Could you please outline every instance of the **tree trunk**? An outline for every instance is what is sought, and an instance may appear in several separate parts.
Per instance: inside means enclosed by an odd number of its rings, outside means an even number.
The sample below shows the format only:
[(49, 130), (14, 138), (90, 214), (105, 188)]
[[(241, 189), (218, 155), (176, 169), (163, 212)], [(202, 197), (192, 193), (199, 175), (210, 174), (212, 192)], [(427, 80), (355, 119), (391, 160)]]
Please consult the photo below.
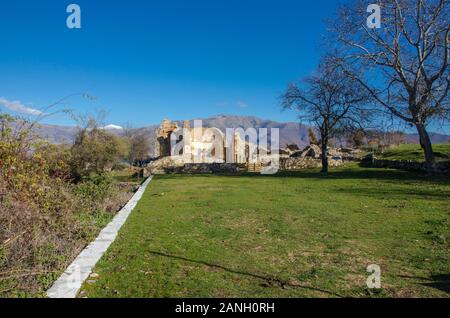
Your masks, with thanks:
[(321, 144), (321, 149), (322, 153), (321, 156), (322, 162), (322, 166), (321, 173), (328, 173), (328, 166), (329, 168), (328, 157), (327, 149), (328, 143), (328, 139), (322, 137)]
[(432, 147), (432, 144), (428, 133), (426, 130), (425, 126), (422, 124), (416, 124), (416, 126), (420, 139), (420, 144), (424, 152), (427, 170), (428, 172), (432, 172), (433, 167), (435, 163), (435, 159)]

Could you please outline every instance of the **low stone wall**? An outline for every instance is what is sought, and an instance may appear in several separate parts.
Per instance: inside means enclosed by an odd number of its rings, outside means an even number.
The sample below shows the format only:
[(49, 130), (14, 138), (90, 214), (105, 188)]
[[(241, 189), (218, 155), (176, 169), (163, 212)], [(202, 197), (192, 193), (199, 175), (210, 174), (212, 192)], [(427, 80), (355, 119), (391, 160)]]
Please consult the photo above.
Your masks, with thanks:
[(185, 164), (180, 173), (191, 174), (205, 174), (209, 173), (218, 174), (231, 174), (238, 173), (247, 171), (245, 165), (238, 164), (224, 163), (202, 163), (198, 164)]
[[(292, 157), (294, 158), (282, 158), (280, 161), (280, 170), (290, 171), (307, 169), (312, 168), (320, 168), (322, 165), (321, 160), (308, 157), (296, 157), (298, 158)], [(332, 158), (329, 158), (329, 167), (337, 167), (343, 164), (343, 160), (336, 160)]]
[(143, 170), (145, 170), (144, 175), (175, 174), (231, 174), (238, 173), (247, 171), (245, 165), (240, 164), (220, 163), (197, 163), (199, 164), (191, 163), (183, 163), (174, 161), (169, 158), (164, 158), (157, 161), (150, 163), (148, 167)]
[[(247, 168), (245, 164), (225, 163), (183, 163), (180, 159), (166, 157), (150, 163), (143, 171), (144, 176), (163, 174), (174, 174), (178, 173), (183, 174), (232, 174), (246, 172)], [(309, 157), (299, 157), (295, 158), (280, 158), (280, 171), (292, 171), (313, 168), (321, 168), (321, 160)], [(334, 167), (341, 166), (344, 162), (340, 159), (329, 157), (329, 166)]]
[[(384, 159), (372, 158), (368, 156), (361, 161), (362, 165), (377, 168), (386, 168), (403, 170), (410, 171), (420, 171), (427, 172), (427, 169), (425, 163), (418, 162), (414, 161), (404, 160), (388, 160)], [(438, 174), (450, 174), (450, 162), (444, 164), (436, 164), (432, 172)]]

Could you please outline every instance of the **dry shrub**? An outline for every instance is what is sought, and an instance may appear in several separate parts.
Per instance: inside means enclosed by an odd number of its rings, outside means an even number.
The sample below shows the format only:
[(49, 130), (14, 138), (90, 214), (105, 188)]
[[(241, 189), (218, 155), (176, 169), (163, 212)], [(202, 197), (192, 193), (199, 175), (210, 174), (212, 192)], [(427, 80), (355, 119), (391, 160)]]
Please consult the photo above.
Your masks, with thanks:
[(51, 146), (31, 137), (31, 131), (23, 125), (18, 132), (11, 128), (11, 118), (0, 114), (0, 297), (12, 297), (45, 296), (45, 292), (74, 258), (97, 234), (111, 219), (113, 214), (129, 199), (130, 193), (115, 190), (115, 186), (107, 176), (97, 176), (76, 184), (72, 183), (68, 174), (70, 170), (70, 153), (65, 146)]

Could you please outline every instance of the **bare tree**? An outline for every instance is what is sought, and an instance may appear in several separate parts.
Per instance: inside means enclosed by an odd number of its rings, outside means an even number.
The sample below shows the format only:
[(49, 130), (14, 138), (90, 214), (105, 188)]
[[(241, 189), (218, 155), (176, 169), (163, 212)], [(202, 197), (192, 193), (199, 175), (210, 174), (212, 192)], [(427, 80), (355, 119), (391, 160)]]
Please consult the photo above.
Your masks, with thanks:
[(299, 117), (301, 121), (314, 124), (317, 128), (320, 134), (320, 144), (322, 152), (322, 173), (328, 173), (328, 146), (331, 139), (337, 132), (341, 132), (344, 127), (361, 126), (363, 120), (369, 120), (369, 113), (364, 110), (369, 100), (367, 94), (360, 88), (360, 84), (350, 78), (339, 68), (326, 59), (319, 67), (316, 73), (303, 79), (299, 85), (295, 84), (290, 84), (287, 90), (282, 97), (282, 106), (286, 109), (297, 109), (300, 113)]
[(397, 146), (397, 147), (404, 143), (405, 143), (406, 137), (405, 138), (405, 133), (400, 131), (389, 131), (384, 133), (384, 145), (387, 147)]
[(316, 135), (313, 129), (312, 128), (308, 128), (308, 135), (309, 141), (311, 145), (317, 145), (320, 143), (318, 143)]
[(70, 99), (77, 96), (93, 101), (96, 98), (86, 93), (75, 93), (66, 96), (44, 107), (38, 109), (38, 115), (18, 116), (14, 116), (3, 114), (0, 110), (0, 140), (6, 136), (10, 139), (9, 142), (14, 142), (18, 148), (25, 152), (30, 152), (34, 151), (35, 144), (42, 141), (42, 137), (38, 132), (39, 129), (43, 120), (60, 113), (70, 114), (74, 113), (69, 109), (61, 109), (62, 106), (67, 105)]
[(150, 144), (145, 132), (138, 129), (133, 128), (132, 124), (127, 124), (123, 131), (123, 138), (128, 145), (127, 160), (130, 165), (137, 165), (142, 167), (145, 161), (149, 158), (150, 150)]
[(136, 164), (141, 167), (143, 166), (145, 160), (149, 158), (150, 148), (150, 144), (146, 135), (142, 132), (138, 132), (132, 136), (131, 141), (129, 156), (130, 162), (132, 164)]
[(450, 9), (448, 0), (378, 0), (381, 10), (381, 28), (368, 28), (366, 21), (367, 2), (357, 1), (342, 8), (331, 33), (333, 37), (338, 37), (338, 47), (341, 51), (340, 62), (346, 73), (359, 82), (388, 114), (416, 128), (420, 137), (420, 143), (425, 155), (428, 171), (432, 169), (435, 162), (430, 138), (427, 129), (430, 123), (438, 119), (448, 123), (450, 117), (449, 96), (448, 97), (450, 80), (448, 59), (449, 55), (449, 34), (450, 28), (449, 17)]
[(364, 144), (364, 143), (366, 136), (364, 129), (363, 129), (357, 128), (359, 129), (352, 130), (346, 133), (347, 141), (347, 143), (353, 147), (358, 149), (362, 147)]

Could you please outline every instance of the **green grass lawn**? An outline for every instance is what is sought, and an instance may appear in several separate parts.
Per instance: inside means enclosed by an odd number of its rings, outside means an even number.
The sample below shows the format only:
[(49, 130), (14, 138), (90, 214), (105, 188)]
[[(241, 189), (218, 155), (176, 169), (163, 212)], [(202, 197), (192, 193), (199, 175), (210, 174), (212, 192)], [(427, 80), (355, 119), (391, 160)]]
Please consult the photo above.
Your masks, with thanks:
[[(408, 144), (404, 144), (394, 148), (386, 150), (383, 154), (377, 154), (377, 156), (384, 159), (395, 160), (403, 160), (424, 161), (424, 153), (420, 145)], [(433, 145), (433, 151), (436, 157), (436, 161), (450, 161), (450, 143), (448, 144), (437, 144)]]
[(123, 182), (142, 183), (143, 179), (136, 175), (137, 170), (127, 169), (120, 171), (112, 171), (111, 175), (114, 181), (119, 182)]
[[(368, 297), (450, 297), (450, 182), (446, 179), (429, 180), (408, 172), (379, 169), (363, 169), (356, 166), (334, 169), (328, 177), (320, 175), (316, 170), (272, 176), (190, 176), (172, 175), (155, 177), (141, 200), (122, 229), (117, 239), (95, 268), (98, 278), (90, 278), (84, 285), (79, 297)], [(367, 269), (368, 264), (379, 264), (382, 271), (382, 289), (376, 292), (366, 289)]]

